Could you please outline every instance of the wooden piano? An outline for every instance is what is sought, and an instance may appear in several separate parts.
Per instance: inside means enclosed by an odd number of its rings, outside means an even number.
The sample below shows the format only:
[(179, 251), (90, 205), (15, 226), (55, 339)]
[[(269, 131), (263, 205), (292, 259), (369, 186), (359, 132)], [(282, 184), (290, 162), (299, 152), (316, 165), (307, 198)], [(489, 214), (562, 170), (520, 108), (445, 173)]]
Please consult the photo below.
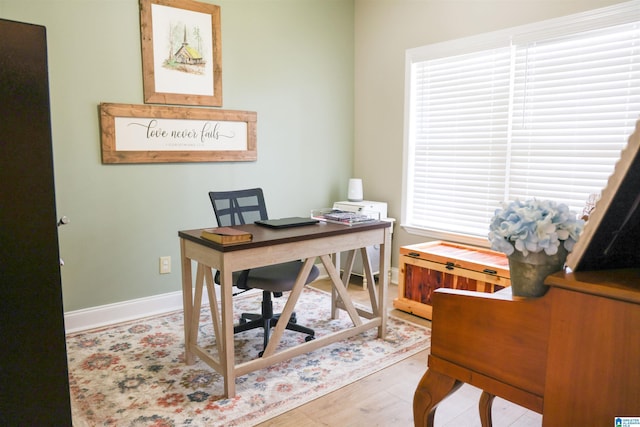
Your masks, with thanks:
[(432, 345), (427, 371), (418, 385), (414, 398), (414, 421), (416, 426), (432, 426), (437, 404), (465, 382), (484, 390), (480, 402), (480, 416), (483, 427), (491, 425), (491, 402), (495, 395), (542, 414), (544, 426), (613, 426), (614, 416), (640, 416), (640, 270), (605, 270), (593, 272), (557, 273), (546, 279), (551, 289), (539, 299), (516, 300), (511, 297), (509, 288), (494, 294), (438, 289), (434, 298)]
[(465, 382), (483, 390), (479, 404), (479, 415), (483, 426), (491, 426), (491, 403), (496, 395), (542, 414), (543, 426), (614, 426), (615, 417), (640, 417), (640, 154), (640, 120), (579, 240), (567, 261), (568, 268), (547, 277), (548, 292), (538, 299), (515, 299), (508, 288), (493, 294), (438, 288), (433, 298), (432, 344), (427, 370), (415, 391), (413, 409), (415, 426), (433, 426), (437, 405)]

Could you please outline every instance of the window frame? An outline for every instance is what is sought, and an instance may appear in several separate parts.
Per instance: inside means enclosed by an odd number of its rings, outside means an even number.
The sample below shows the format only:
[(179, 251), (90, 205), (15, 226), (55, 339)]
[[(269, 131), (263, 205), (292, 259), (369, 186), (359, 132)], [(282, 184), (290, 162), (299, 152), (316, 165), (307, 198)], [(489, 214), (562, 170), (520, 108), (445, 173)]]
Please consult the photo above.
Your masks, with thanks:
[(508, 46), (515, 50), (515, 45), (548, 38), (559, 37), (605, 27), (634, 22), (640, 23), (640, 0), (633, 0), (612, 6), (517, 27), (429, 45), (406, 50), (405, 58), (405, 103), (404, 126), (402, 194), (401, 225), (408, 233), (436, 239), (488, 247), (490, 242), (483, 236), (450, 232), (426, 228), (409, 222), (409, 204), (414, 196), (414, 180), (408, 176), (411, 171), (414, 152), (412, 125), (413, 88), (414, 82), (412, 69), (414, 64), (428, 60), (451, 57)]

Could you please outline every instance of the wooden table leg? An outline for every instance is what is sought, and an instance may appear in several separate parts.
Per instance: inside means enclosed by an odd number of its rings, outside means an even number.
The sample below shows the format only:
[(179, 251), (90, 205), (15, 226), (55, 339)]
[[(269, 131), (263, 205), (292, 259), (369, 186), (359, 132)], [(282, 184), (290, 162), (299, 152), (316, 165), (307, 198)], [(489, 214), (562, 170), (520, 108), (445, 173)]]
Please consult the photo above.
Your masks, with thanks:
[(436, 409), (439, 403), (459, 388), (463, 383), (448, 376), (432, 370), (428, 369), (420, 381), (414, 394), (413, 407), (414, 427), (433, 427)]
[[(337, 299), (337, 295), (335, 289), (331, 286), (331, 319), (338, 319)], [(341, 255), (339, 252), (331, 255), (332, 262), (338, 269), (341, 263)]]
[(233, 282), (232, 273), (229, 269), (223, 267), (220, 271), (221, 289), (221, 336), (222, 350), (220, 354), (220, 363), (225, 384), (224, 388), (226, 397), (230, 398), (234, 397), (236, 393), (235, 389), (236, 387), (235, 380), (236, 376), (235, 365), (235, 356), (234, 325), (232, 291)]
[(483, 390), (479, 402), (479, 408), (481, 423), (482, 427), (492, 427), (492, 404), (495, 397), (496, 396)]
[[(380, 247), (379, 272), (379, 280), (378, 307), (382, 322), (378, 330), (378, 337), (384, 340), (386, 336), (387, 302), (387, 295), (389, 283), (389, 276), (387, 273), (390, 268), (390, 263), (391, 257), (390, 253), (391, 249), (391, 227), (385, 229), (384, 234), (384, 240)], [(369, 259), (368, 262), (369, 268), (371, 265)], [(371, 280), (373, 280), (373, 275), (371, 275)], [(365, 255), (368, 252), (364, 251)]]
[(189, 332), (185, 340), (188, 341), (189, 345), (185, 345), (185, 349), (189, 349), (191, 352), (193, 347), (197, 347), (198, 343), (198, 335), (200, 319), (202, 299), (205, 270), (206, 267), (199, 263), (197, 265), (195, 288), (195, 294), (192, 301), (190, 319), (188, 323), (189, 325)]
[[(353, 270), (356, 254), (356, 250), (351, 250), (347, 252), (347, 256), (345, 264), (343, 271), (342, 280), (345, 288), (348, 288)], [(342, 266), (337, 264), (336, 264), (336, 268), (339, 273)]]
[(212, 270), (210, 267), (205, 267), (205, 281), (207, 288), (211, 317), (212, 318), (214, 334), (216, 338), (216, 346), (218, 354), (222, 354), (223, 350), (221, 339), (218, 338), (222, 336), (221, 329), (221, 318), (218, 301), (214, 284), (214, 278)]
[(182, 238), (180, 243), (181, 249), (182, 277), (183, 308), (184, 322), (185, 352), (185, 364), (190, 365), (194, 364), (196, 360), (195, 355), (192, 351), (191, 332), (190, 328), (192, 319), (193, 305), (193, 293), (192, 289), (193, 283), (191, 260), (185, 256), (185, 243)]
[(314, 263), (314, 258), (308, 258), (305, 261), (299, 273), (295, 283), (292, 289), (289, 293), (287, 300), (269, 340), (268, 344), (263, 352), (262, 358), (266, 358), (275, 354), (275, 351), (280, 342), (284, 332), (294, 310), (296, 304), (305, 286), (306, 277), (308, 277)]
[(369, 257), (366, 248), (361, 248), (361, 255), (364, 277), (364, 278), (368, 280), (374, 285), (367, 287), (371, 304), (373, 316), (380, 316), (380, 300), (376, 293), (375, 286), (375, 280), (372, 271), (370, 258)]
[[(331, 255), (332, 263), (336, 270), (346, 290), (349, 285), (355, 258), (355, 250), (347, 251), (347, 259), (344, 270), (342, 270), (342, 275), (339, 274), (342, 268), (341, 263), (341, 253), (336, 253)], [(331, 291), (332, 298), (331, 309), (331, 319), (338, 319), (338, 306), (340, 301), (340, 297), (337, 292), (335, 287), (332, 286)]]
[[(320, 258), (333, 284), (333, 288), (337, 292), (337, 296), (341, 301), (344, 308), (349, 315), (355, 327), (362, 325), (362, 321), (359, 316), (346, 289), (345, 285), (331, 260), (331, 255), (322, 255)], [(346, 277), (344, 280), (349, 281)]]

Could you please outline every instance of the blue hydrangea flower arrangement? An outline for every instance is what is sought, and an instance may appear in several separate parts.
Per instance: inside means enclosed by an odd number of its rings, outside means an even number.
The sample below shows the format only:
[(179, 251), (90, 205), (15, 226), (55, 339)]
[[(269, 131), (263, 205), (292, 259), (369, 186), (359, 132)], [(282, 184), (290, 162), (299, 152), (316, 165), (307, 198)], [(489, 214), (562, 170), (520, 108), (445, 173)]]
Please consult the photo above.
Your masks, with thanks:
[(570, 252), (573, 248), (584, 226), (584, 221), (571, 211), (566, 204), (558, 204), (552, 201), (532, 199), (524, 202), (517, 200), (507, 203), (503, 203), (502, 208), (496, 210), (490, 225), (489, 239), (492, 249), (511, 255), (516, 249), (526, 256), (530, 253), (537, 253), (543, 251), (548, 255), (555, 255), (558, 251), (559, 246), (562, 241), (565, 249)]

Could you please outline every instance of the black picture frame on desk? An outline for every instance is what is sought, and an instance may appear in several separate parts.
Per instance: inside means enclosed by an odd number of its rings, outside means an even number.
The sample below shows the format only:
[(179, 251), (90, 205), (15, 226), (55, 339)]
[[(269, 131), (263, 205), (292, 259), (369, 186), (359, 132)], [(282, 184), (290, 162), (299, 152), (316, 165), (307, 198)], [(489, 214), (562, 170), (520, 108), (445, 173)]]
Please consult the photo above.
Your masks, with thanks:
[(594, 208), (574, 249), (567, 258), (567, 266), (574, 271), (585, 271), (630, 268), (640, 268), (640, 123), (638, 119), (634, 132), (629, 138), (627, 146), (622, 150), (620, 159), (616, 165), (615, 169)]

